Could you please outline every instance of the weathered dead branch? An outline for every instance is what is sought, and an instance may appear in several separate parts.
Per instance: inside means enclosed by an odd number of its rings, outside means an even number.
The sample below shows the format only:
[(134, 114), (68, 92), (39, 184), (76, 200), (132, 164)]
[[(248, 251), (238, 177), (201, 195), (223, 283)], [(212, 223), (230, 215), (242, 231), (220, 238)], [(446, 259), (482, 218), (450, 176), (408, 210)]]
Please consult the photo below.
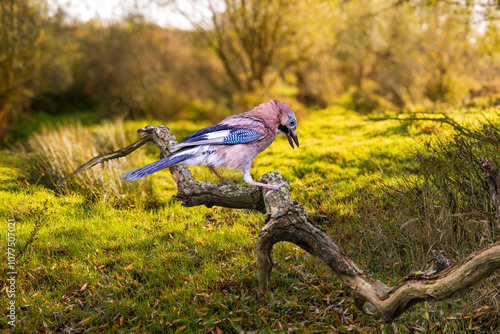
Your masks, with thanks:
[[(274, 244), (283, 241), (289, 241), (322, 260), (350, 289), (356, 305), (366, 313), (380, 318), (389, 323), (414, 304), (424, 301), (436, 301), (448, 299), (457, 293), (478, 283), (500, 269), (500, 241), (474, 253), (456, 265), (449, 267), (448, 258), (442, 254), (436, 254), (433, 266), (424, 272), (407, 277), (396, 287), (389, 287), (360, 269), (343, 251), (328, 234), (310, 220), (305, 209), (290, 197), (288, 185), (273, 192), (265, 202), (263, 192), (255, 187), (236, 187), (228, 185), (222, 186), (194, 180), (188, 168), (181, 166), (174, 166), (169, 169), (178, 186), (178, 194), (173, 197), (182, 202), (184, 206), (196, 206), (200, 205), (250, 209), (268, 213), (267, 223), (258, 235), (257, 252), (259, 287), (262, 293), (267, 293), (273, 265), (272, 252)], [(79, 168), (70, 176), (104, 161), (127, 155), (148, 141), (152, 141), (160, 148), (162, 158), (170, 154), (169, 148), (178, 143), (168, 128), (161, 126), (149, 126), (138, 131), (141, 135), (141, 139), (132, 145), (117, 151), (94, 158)], [(493, 186), (498, 200), (499, 179), (497, 171), (482, 160), (483, 168), (493, 193)], [(279, 172), (273, 171), (261, 177), (261, 182), (274, 184), (286, 180)], [(495, 182), (490, 183), (488, 175), (494, 175)]]

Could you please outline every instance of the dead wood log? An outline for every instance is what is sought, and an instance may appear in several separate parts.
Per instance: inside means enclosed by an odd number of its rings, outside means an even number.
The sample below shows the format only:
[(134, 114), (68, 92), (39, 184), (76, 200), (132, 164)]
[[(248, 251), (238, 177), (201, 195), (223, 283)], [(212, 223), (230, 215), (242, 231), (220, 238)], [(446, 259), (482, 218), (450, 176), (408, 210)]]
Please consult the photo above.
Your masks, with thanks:
[[(389, 322), (393, 320), (413, 305), (423, 301), (436, 301), (448, 299), (457, 293), (478, 283), (500, 269), (500, 241), (470, 255), (459, 263), (450, 267), (446, 256), (437, 256), (435, 265), (425, 272), (406, 277), (403, 282), (394, 287), (389, 287), (362, 270), (346, 255), (337, 243), (323, 230), (308, 218), (306, 210), (289, 196), (289, 184), (275, 191), (265, 201), (263, 191), (256, 187), (235, 187), (230, 185), (220, 186), (211, 183), (194, 180), (188, 168), (183, 166), (173, 166), (170, 171), (178, 186), (178, 194), (173, 196), (187, 207), (202, 205), (234, 208), (251, 209), (267, 213), (267, 223), (259, 234), (256, 249), (258, 268), (259, 290), (263, 293), (268, 292), (270, 277), (273, 266), (272, 251), (274, 244), (283, 241), (289, 241), (322, 260), (350, 289), (356, 305), (366, 313)], [(148, 141), (153, 141), (161, 151), (161, 158), (170, 155), (169, 148), (178, 143), (168, 128), (161, 126), (149, 126), (138, 130), (142, 139), (127, 147), (92, 159), (66, 178), (101, 162), (127, 155)], [(274, 171), (263, 176), (260, 182), (276, 184), (287, 180), (280, 174)]]

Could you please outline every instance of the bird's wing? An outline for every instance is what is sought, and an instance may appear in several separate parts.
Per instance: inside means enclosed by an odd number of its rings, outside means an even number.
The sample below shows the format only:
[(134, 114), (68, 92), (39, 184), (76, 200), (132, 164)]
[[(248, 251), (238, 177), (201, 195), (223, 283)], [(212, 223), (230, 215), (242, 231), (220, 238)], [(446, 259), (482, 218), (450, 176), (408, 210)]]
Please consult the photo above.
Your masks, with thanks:
[(181, 143), (175, 146), (176, 147), (194, 146), (203, 145), (231, 145), (248, 143), (256, 140), (260, 138), (263, 134), (250, 129), (238, 127), (222, 124), (218, 124), (207, 128), (201, 129), (189, 136)]
[(144, 166), (136, 170), (123, 174), (121, 178), (126, 178), (127, 182), (132, 182), (151, 174), (161, 170), (183, 162), (190, 159), (196, 158), (199, 153), (197, 150), (199, 148), (185, 148), (178, 151), (167, 157), (154, 162)]

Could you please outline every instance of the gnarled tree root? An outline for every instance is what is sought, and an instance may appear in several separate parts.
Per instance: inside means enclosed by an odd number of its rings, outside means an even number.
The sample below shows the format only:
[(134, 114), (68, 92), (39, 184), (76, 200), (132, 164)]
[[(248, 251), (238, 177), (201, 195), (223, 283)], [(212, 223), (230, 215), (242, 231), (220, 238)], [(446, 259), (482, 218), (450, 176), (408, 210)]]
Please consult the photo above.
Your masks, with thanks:
[[(289, 196), (289, 184), (274, 191), (265, 201), (263, 190), (256, 187), (236, 187), (229, 185), (219, 186), (211, 183), (194, 180), (188, 168), (181, 166), (174, 166), (169, 169), (178, 186), (178, 194), (173, 196), (187, 207), (202, 205), (256, 210), (260, 212), (266, 212), (268, 216), (267, 223), (258, 235), (257, 252), (259, 288), (262, 293), (268, 292), (271, 272), (273, 266), (272, 253), (273, 245), (281, 241), (288, 241), (297, 245), (312, 255), (318, 257), (350, 288), (356, 305), (367, 314), (382, 318), (386, 322), (392, 321), (414, 304), (424, 301), (436, 301), (448, 299), (457, 293), (478, 283), (500, 269), (500, 242), (495, 243), (482, 250), (472, 254), (458, 264), (447, 268), (447, 259), (442, 260), (431, 270), (405, 278), (403, 282), (394, 287), (389, 287), (362, 271), (342, 250), (329, 235), (308, 218), (306, 210)], [(62, 181), (63, 182), (70, 176), (104, 161), (126, 156), (148, 141), (153, 141), (161, 151), (161, 158), (170, 155), (169, 148), (178, 143), (168, 128), (161, 126), (149, 126), (138, 130), (142, 139), (127, 147), (92, 159)], [(484, 161), (480, 163), (485, 169), (485, 175), (492, 189), (494, 199), (499, 198), (496, 185), (500, 184), (498, 172)], [(263, 176), (260, 182), (274, 184), (287, 180), (280, 174), (273, 171)], [(490, 181), (497, 177), (496, 182)]]

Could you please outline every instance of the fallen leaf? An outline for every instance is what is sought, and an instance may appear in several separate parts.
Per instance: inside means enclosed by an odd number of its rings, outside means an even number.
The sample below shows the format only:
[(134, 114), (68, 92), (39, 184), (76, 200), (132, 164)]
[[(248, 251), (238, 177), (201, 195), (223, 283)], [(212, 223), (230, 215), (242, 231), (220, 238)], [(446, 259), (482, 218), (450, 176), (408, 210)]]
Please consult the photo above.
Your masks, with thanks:
[(175, 331), (176, 334), (180, 332), (186, 328), (186, 325), (184, 325), (180, 327)]
[(91, 319), (91, 316), (79, 322), (79, 324), (85, 323), (86, 322)]

